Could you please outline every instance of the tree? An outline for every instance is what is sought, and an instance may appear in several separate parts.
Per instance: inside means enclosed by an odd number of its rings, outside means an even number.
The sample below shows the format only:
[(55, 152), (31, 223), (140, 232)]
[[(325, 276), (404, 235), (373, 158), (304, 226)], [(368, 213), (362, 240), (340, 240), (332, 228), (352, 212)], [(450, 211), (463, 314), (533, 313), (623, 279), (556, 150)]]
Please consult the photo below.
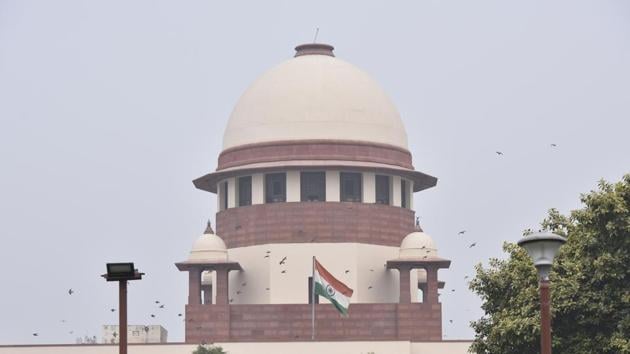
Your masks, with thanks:
[(219, 346), (209, 345), (199, 345), (196, 349), (192, 354), (228, 354)]
[[(612, 184), (601, 180), (598, 190), (582, 195), (581, 200), (584, 205), (581, 209), (572, 211), (569, 216), (561, 215), (556, 209), (551, 209), (546, 219), (540, 224), (543, 228), (567, 237), (567, 242), (560, 250), (551, 273), (552, 319), (552, 345), (555, 354), (601, 353), (608, 354), (630, 353), (630, 173), (619, 182)], [(527, 253), (515, 244), (505, 243), (503, 249), (508, 255), (507, 259), (490, 259), (487, 269), (480, 264), (476, 266), (476, 275), (469, 287), (481, 297), (485, 314), (482, 318), (471, 323), (476, 335), (470, 351), (478, 353), (495, 353), (510, 354), (535, 353), (539, 352), (540, 321), (537, 273)]]

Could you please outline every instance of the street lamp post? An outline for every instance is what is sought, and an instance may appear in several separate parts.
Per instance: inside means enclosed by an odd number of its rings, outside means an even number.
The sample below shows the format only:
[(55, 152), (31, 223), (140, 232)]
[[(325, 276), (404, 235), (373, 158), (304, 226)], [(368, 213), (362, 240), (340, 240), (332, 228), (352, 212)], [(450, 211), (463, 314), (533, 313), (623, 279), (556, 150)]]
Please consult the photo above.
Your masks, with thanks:
[(127, 354), (127, 282), (130, 280), (140, 280), (144, 274), (138, 272), (133, 263), (107, 263), (107, 273), (102, 275), (107, 281), (119, 281), (119, 354)]
[(518, 241), (518, 245), (524, 248), (532, 259), (538, 272), (541, 308), (541, 354), (551, 354), (551, 329), (550, 304), (549, 275), (553, 260), (559, 249), (566, 241), (566, 239), (558, 235), (548, 232), (537, 232), (529, 235)]

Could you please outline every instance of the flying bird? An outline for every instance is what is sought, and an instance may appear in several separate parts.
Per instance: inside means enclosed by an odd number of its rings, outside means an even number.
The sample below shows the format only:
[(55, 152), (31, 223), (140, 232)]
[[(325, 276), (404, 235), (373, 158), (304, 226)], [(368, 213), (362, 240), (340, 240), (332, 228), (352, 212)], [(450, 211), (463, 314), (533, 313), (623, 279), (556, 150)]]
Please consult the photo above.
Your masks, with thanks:
[(286, 270), (282, 270), (281, 273), (284, 274), (286, 273)]
[(154, 318), (157, 317), (153, 314), (151, 314), (150, 317)]
[(165, 305), (163, 304), (162, 303), (159, 307), (160, 309), (164, 309)]
[(345, 274), (348, 274), (350, 271), (349, 270), (345, 270)]
[(38, 333), (33, 333), (32, 335), (36, 337), (38, 336)]
[(470, 246), (469, 244), (469, 248), (475, 247), (476, 246), (476, 242), (472, 243)]
[(75, 292), (74, 291), (71, 287), (68, 291), (68, 294), (71, 295)]
[(243, 287), (244, 287), (248, 284), (245, 282), (240, 285)]
[(368, 290), (373, 288), (373, 286), (369, 286), (368, 289)]
[(178, 313), (178, 317), (182, 317), (182, 314), (180, 313)]
[(161, 302), (157, 300), (156, 299), (155, 303), (158, 304)]
[(453, 292), (455, 292), (455, 289), (450, 290)]
[(285, 256), (279, 263), (280, 265), (284, 265), (286, 262), (287, 257)]
[(115, 312), (117, 310), (113, 308), (110, 309), (111, 312)]
[(464, 279), (468, 279), (469, 277), (467, 274), (464, 278)]
[(464, 235), (466, 232), (466, 230), (461, 230), (463, 231), (459, 231), (458, 234), (459, 235)]
[(236, 294), (239, 295), (241, 294), (241, 291), (236, 291)]
[(553, 143), (549, 145), (552, 147), (557, 147), (557, 144)]
[(270, 257), (268, 253), (267, 255), (264, 256), (264, 258), (269, 258)]
[(504, 155), (502, 154), (504, 153), (500, 151), (496, 151), (496, 154), (500, 156)]
[(453, 323), (453, 320), (449, 320), (450, 323)]
[(268, 291), (271, 289), (268, 287), (265, 289)]
[(373, 272), (374, 270), (375, 269), (370, 269), (370, 272)]

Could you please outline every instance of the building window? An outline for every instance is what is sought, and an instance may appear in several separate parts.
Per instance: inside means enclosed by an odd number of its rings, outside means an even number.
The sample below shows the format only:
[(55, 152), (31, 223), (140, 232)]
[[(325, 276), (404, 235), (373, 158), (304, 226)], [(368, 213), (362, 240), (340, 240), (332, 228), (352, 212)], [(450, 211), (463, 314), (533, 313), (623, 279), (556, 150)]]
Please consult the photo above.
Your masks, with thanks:
[(325, 179), (325, 172), (302, 172), (300, 177), (301, 199), (302, 202), (309, 201), (325, 201), (325, 194), (326, 190)]
[(340, 175), (341, 188), (340, 189), (340, 200), (350, 202), (361, 202), (362, 190), (361, 181), (362, 183), (361, 174), (359, 173), (341, 172)]
[(252, 176), (242, 177), (238, 178), (238, 206), (246, 206), (251, 205), (252, 201)]
[(266, 203), (286, 202), (286, 173), (273, 173), (271, 174), (265, 174), (265, 197)]
[(220, 188), (221, 210), (225, 210), (228, 209), (228, 183), (227, 181), (220, 183)]
[(408, 195), (409, 197), (408, 190), (408, 184), (406, 180), (402, 179), (401, 180), (401, 207), (405, 208), (409, 208), (409, 204)]
[(376, 175), (375, 180), (375, 202), (378, 204), (386, 204), (386, 205), (390, 204), (390, 177), (383, 175)]

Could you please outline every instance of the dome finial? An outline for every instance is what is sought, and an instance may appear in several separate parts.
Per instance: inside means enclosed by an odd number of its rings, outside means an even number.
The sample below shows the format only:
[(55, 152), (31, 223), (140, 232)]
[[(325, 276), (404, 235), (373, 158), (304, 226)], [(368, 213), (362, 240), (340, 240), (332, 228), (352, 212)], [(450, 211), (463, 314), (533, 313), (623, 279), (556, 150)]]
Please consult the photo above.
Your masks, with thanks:
[(212, 228), (211, 222), (209, 219), (207, 222), (207, 226), (204, 232), (204, 234), (214, 234), (214, 232)]
[(415, 229), (416, 231), (423, 232), (423, 231), (420, 225), (419, 221), (420, 217), (418, 215), (416, 218)]
[(308, 44), (303, 44), (295, 47), (296, 52), (295, 57), (307, 55), (324, 55), (333, 57), (335, 56), (333, 52), (334, 47), (330, 45), (322, 43), (306, 43)]

